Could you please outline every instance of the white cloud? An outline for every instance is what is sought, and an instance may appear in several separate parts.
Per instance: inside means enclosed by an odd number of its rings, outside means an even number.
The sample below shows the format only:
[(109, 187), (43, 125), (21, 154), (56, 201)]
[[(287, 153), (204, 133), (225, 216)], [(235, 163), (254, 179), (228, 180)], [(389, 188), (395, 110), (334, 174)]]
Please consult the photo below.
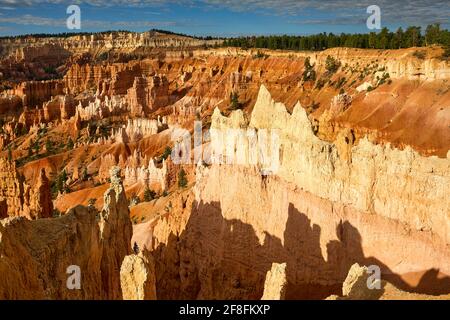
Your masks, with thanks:
[(317, 17), (311, 18), (311, 22), (318, 21), (336, 21), (341, 19), (343, 13), (356, 18), (345, 18), (346, 23), (360, 23), (361, 15), (365, 15), (365, 7), (376, 3), (381, 9), (383, 22), (388, 22), (414, 24), (422, 24), (434, 22), (449, 23), (450, 13), (448, 0), (376, 0), (362, 0), (358, 1), (350, 0), (0, 0), (0, 6), (14, 7), (29, 6), (44, 4), (88, 4), (94, 6), (102, 6), (109, 7), (114, 6), (145, 7), (152, 7), (173, 4), (212, 9), (217, 8), (223, 8), (238, 12), (260, 13), (295, 16), (308, 14), (312, 8), (324, 16), (318, 20)]
[[(95, 28), (97, 27), (106, 29), (111, 28), (140, 28), (138, 27), (144, 28), (161, 27), (174, 26), (179, 24), (179, 22), (173, 21), (147, 21), (149, 20), (141, 21), (117, 21), (95, 20), (82, 20), (82, 27), (91, 28)], [(10, 23), (18, 25), (50, 26), (51, 27), (66, 27), (66, 19), (60, 19), (41, 17), (27, 14), (15, 17), (10, 17), (0, 16), (0, 23)]]

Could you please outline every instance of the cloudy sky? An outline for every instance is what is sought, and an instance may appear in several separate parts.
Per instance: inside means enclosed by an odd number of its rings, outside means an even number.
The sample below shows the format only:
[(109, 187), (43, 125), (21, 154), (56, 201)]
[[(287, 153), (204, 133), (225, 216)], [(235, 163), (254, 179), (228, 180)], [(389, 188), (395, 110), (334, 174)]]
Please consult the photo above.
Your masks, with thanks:
[(381, 24), (391, 29), (413, 25), (425, 26), (430, 23), (438, 22), (448, 29), (450, 25), (450, 0), (362, 0), (358, 1), (342, 0), (0, 0), (0, 35), (13, 35), (31, 33), (48, 33), (71, 32), (66, 28), (67, 10), (68, 5), (77, 4), (81, 10), (81, 31), (85, 32), (123, 29), (135, 31), (143, 31), (155, 28), (196, 35), (228, 36), (270, 34), (308, 34), (322, 32), (369, 32), (366, 26), (366, 21), (369, 15), (366, 11), (369, 5), (378, 5), (381, 10)]

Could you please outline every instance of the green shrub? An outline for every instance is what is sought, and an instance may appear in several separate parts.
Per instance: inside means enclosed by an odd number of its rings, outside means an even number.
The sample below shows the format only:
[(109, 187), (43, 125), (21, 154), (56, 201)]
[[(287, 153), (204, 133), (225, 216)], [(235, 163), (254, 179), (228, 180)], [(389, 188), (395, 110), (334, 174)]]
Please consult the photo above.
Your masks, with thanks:
[(443, 60), (449, 60), (450, 56), (450, 46), (447, 47), (446, 48), (445, 46), (444, 51), (441, 57), (439, 57)]
[(183, 168), (179, 171), (178, 176), (178, 186), (181, 188), (185, 188), (187, 186), (188, 182), (187, 180), (186, 173)]
[(144, 192), (144, 200), (145, 202), (149, 202), (155, 199), (156, 195), (156, 193), (152, 190), (147, 187), (146, 188)]
[(230, 106), (231, 110), (236, 110), (241, 108), (241, 104), (239, 102), (239, 98), (237, 93), (235, 92), (234, 92), (230, 94)]
[(268, 55), (258, 50), (257, 55), (256, 53), (253, 57), (256, 59), (264, 58), (262, 59), (264, 59), (268, 57)]
[(339, 61), (332, 57), (331, 56), (327, 56), (326, 61), (326, 66), (325, 64), (326, 70), (330, 73), (334, 73), (339, 69), (340, 65), (341, 65)]
[(303, 82), (304, 81), (315, 81), (316, 79), (316, 73), (313, 65), (311, 65), (310, 61), (310, 57), (308, 57), (305, 59), (305, 63), (304, 65), (305, 69), (302, 75)]
[(322, 89), (327, 81), (328, 80), (324, 79), (320, 78), (316, 83), (315, 88), (320, 90), (321, 89)]
[(53, 148), (53, 143), (49, 138), (46, 142), (46, 148), (47, 152), (51, 152)]
[(168, 146), (166, 146), (166, 147), (163, 154), (161, 156), (161, 161), (164, 160), (165, 160), (171, 155), (172, 149)]
[(421, 60), (424, 60), (426, 56), (426, 52), (425, 51), (421, 51), (417, 50), (413, 53), (413, 56)]
[(134, 193), (133, 193), (130, 200), (130, 207), (133, 206), (134, 206), (140, 203), (140, 198)]
[(342, 87), (346, 82), (347, 81), (345, 77), (341, 78), (339, 78), (339, 79), (336, 83), (335, 88), (337, 89)]

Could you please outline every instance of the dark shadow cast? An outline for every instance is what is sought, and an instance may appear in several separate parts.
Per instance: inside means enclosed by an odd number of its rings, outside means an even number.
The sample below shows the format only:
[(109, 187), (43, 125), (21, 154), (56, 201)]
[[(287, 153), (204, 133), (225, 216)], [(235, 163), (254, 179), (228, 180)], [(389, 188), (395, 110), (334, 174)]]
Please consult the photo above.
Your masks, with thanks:
[[(321, 227), (315, 224), (304, 214), (296, 209), (293, 204), (289, 205), (288, 218), (282, 240), (268, 233), (258, 236), (252, 226), (236, 219), (228, 220), (223, 218), (221, 206), (219, 202), (207, 203), (194, 203), (186, 227), (179, 235), (171, 234), (166, 244), (159, 244), (153, 252), (155, 257), (158, 299), (260, 299), (263, 293), (266, 274), (274, 262), (281, 263), (286, 262), (288, 285), (286, 295), (286, 299), (323, 299), (333, 294), (341, 295), (343, 283), (351, 266), (356, 262), (362, 265), (378, 265), (382, 272), (382, 277), (404, 291), (437, 294), (429, 290), (429, 283), (440, 283), (442, 290), (436, 293), (446, 293), (450, 291), (449, 278), (438, 279), (436, 271), (430, 270), (425, 274), (417, 287), (411, 287), (399, 276), (394, 274), (385, 264), (373, 257), (364, 257), (361, 235), (356, 228), (346, 221), (340, 223), (336, 229), (337, 240), (330, 241), (326, 246), (327, 259), (323, 257), (320, 241)], [(383, 293), (383, 287), (379, 292), (380, 297)]]

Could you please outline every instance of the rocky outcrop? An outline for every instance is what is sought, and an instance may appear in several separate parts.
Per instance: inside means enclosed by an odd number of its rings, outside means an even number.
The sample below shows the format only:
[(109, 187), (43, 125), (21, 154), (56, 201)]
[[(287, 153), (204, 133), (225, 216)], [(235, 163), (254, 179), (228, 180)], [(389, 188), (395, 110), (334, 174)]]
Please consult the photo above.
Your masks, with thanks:
[(65, 95), (63, 96), (58, 96), (54, 97), (50, 100), (43, 104), (44, 116), (44, 121), (47, 122), (53, 121), (55, 120), (62, 121), (70, 119), (71, 117), (75, 115), (75, 102), (73, 98), (69, 95)]
[(53, 206), (51, 197), (50, 184), (44, 169), (40, 169), (40, 174), (38, 178), (36, 186), (32, 187), (26, 182), (24, 178), (17, 170), (14, 162), (11, 162), (3, 158), (0, 158), (0, 199), (5, 200), (8, 214), (10, 216), (23, 216), (29, 219), (47, 218), (52, 216), (53, 212)]
[(0, 55), (5, 56), (10, 55), (14, 57), (16, 61), (42, 59), (43, 57), (55, 59), (61, 59), (70, 54), (79, 54), (91, 52), (99, 54), (115, 48), (120, 48), (126, 52), (138, 49), (169, 48), (191, 48), (200, 47), (208, 44), (212, 45), (221, 43), (221, 40), (204, 40), (192, 38), (186, 36), (170, 35), (154, 31), (142, 32), (144, 33), (126, 32), (99, 33), (88, 35), (78, 35), (70, 37), (56, 37), (12, 39), (2, 39), (0, 42), (1, 46)]
[(81, 101), (76, 108), (76, 112), (81, 120), (86, 121), (93, 119), (96, 120), (105, 118), (111, 116), (115, 115), (119, 115), (127, 111), (128, 109), (126, 102), (122, 96), (104, 96), (104, 98), (96, 97), (93, 101), (89, 101), (85, 107), (82, 106)]
[(133, 84), (134, 79), (142, 73), (141, 63), (134, 61), (127, 63), (120, 63), (101, 65), (96, 65), (75, 63), (71, 65), (64, 77), (64, 82), (68, 92), (69, 93), (75, 94), (87, 91), (101, 95), (124, 95)]
[(450, 218), (449, 213), (450, 203), (445, 190), (450, 189), (450, 160), (433, 157), (423, 157), (407, 146), (404, 151), (393, 148), (389, 145), (375, 145), (366, 138), (351, 148), (351, 155), (339, 154), (335, 144), (322, 141), (314, 134), (310, 121), (301, 105), (297, 104), (290, 116), (284, 105), (273, 101), (268, 90), (262, 86), (254, 109), (249, 126), (258, 130), (265, 129), (278, 130), (281, 152), (278, 175), (289, 182), (293, 182), (304, 190), (330, 201), (344, 203), (364, 212), (373, 213), (403, 222), (417, 230), (430, 230), (449, 243)]
[[(164, 299), (178, 298), (231, 299), (259, 299), (263, 296), (265, 278), (273, 263), (286, 263), (286, 299), (323, 298), (340, 291), (349, 269), (355, 263), (379, 266), (383, 277), (405, 291), (438, 294), (448, 293), (448, 276), (450, 272), (448, 245), (448, 204), (442, 188), (448, 189), (448, 159), (420, 156), (411, 150), (396, 150), (388, 146), (376, 145), (365, 139), (354, 144), (346, 158), (341, 157), (336, 146), (315, 136), (305, 110), (298, 104), (290, 115), (283, 104), (274, 102), (266, 90), (262, 88), (250, 120), (249, 128), (258, 133), (262, 129), (279, 129), (279, 171), (265, 172), (248, 158), (249, 137), (245, 135), (229, 135), (227, 140), (216, 141), (211, 135), (211, 145), (218, 145), (216, 155), (224, 154), (226, 159), (237, 159), (236, 154), (244, 154), (243, 162), (224, 161), (197, 168), (194, 196), (181, 194), (152, 229), (158, 296)], [(213, 129), (245, 129), (248, 121), (239, 110), (226, 118), (215, 112), (211, 123)], [(402, 279), (411, 275), (422, 280), (419, 284)], [(430, 226), (425, 229), (418, 221)]]
[(124, 184), (129, 186), (134, 184), (139, 183), (155, 191), (165, 191), (167, 186), (168, 168), (165, 160), (163, 160), (161, 168), (157, 167), (153, 159), (148, 162), (148, 166), (145, 165), (145, 163), (140, 166), (127, 166), (124, 171), (125, 173)]
[(367, 267), (355, 263), (350, 269), (347, 277), (344, 282), (342, 289), (342, 296), (338, 296), (334, 295), (327, 298), (327, 300), (446, 300), (450, 299), (450, 295), (444, 295), (436, 296), (420, 294), (416, 294), (403, 291), (397, 288), (387, 281), (380, 279), (373, 281), (370, 277), (370, 273)]
[(110, 178), (109, 170), (117, 164), (114, 155), (110, 154), (105, 154), (107, 155), (103, 155), (100, 159), (100, 164), (97, 178), (98, 176), (99, 181), (105, 182), (106, 181)]
[(286, 271), (286, 264), (281, 264), (273, 263), (271, 270), (267, 272), (266, 278), (264, 286), (264, 292), (261, 300), (284, 300), (285, 298), (287, 286)]
[[(124, 258), (131, 253), (130, 243), (131, 237), (131, 222), (129, 218), (128, 203), (116, 169), (112, 170), (111, 186), (105, 194), (105, 206), (101, 212), (95, 212), (95, 209), (78, 206), (70, 210), (64, 215), (58, 218), (30, 221), (23, 218), (5, 219), (0, 222), (0, 299), (122, 299), (119, 270)], [(78, 289), (76, 275), (81, 276)]]
[(13, 114), (22, 109), (23, 105), (23, 102), (21, 98), (15, 95), (7, 95), (3, 96), (0, 96), (0, 110), (1, 114)]
[(331, 56), (340, 61), (344, 65), (355, 67), (359, 65), (368, 65), (375, 60), (381, 67), (386, 67), (387, 72), (394, 78), (402, 78), (412, 80), (427, 80), (448, 79), (450, 76), (450, 70), (448, 62), (439, 58), (440, 54), (437, 50), (430, 50), (430, 56), (425, 59), (419, 59), (414, 54), (414, 52), (421, 49), (415, 48), (396, 50), (373, 50), (342, 48), (332, 48), (313, 55), (311, 61), (312, 63), (316, 63), (319, 67), (324, 68), (326, 64), (326, 57)]
[(379, 290), (381, 290), (381, 284), (380, 279), (376, 279), (372, 282), (370, 278), (369, 279), (370, 273), (367, 267), (360, 267), (356, 262), (350, 269), (346, 279), (343, 284), (342, 292), (343, 296), (347, 296), (351, 299), (361, 299), (374, 298), (379, 294)]
[(17, 96), (22, 99), (22, 106), (28, 106), (33, 108), (40, 105), (44, 102), (48, 100), (53, 96), (59, 95), (63, 94), (63, 83), (58, 80), (50, 80), (48, 81), (30, 81), (24, 82), (20, 84), (15, 88), (7, 91), (9, 94)]
[(40, 172), (36, 186), (34, 190), (31, 210), (33, 213), (33, 219), (43, 218), (47, 218), (52, 217), (53, 213), (53, 205), (51, 193), (50, 188), (50, 182), (47, 177), (43, 167)]
[(127, 100), (130, 107), (131, 115), (136, 116), (143, 116), (169, 104), (169, 85), (166, 77), (156, 75), (151, 77), (136, 77), (132, 87), (127, 92)]
[(0, 201), (0, 219), (8, 218), (8, 212), (7, 203), (5, 199), (1, 200)]
[(125, 257), (120, 270), (120, 274), (121, 286), (124, 300), (156, 300), (157, 296), (155, 284), (156, 280), (155, 277), (154, 262), (152, 256), (147, 252), (141, 252), (138, 254), (131, 255)]
[(43, 59), (64, 61), (66, 59), (70, 56), (70, 52), (67, 51), (57, 45), (46, 44), (42, 46), (32, 46), (22, 47), (18, 48), (14, 54), (15, 61), (27, 60), (25, 61), (33, 61), (39, 59)]
[(24, 180), (23, 176), (18, 173), (14, 162), (11, 162), (3, 158), (0, 158), (0, 198), (6, 201), (9, 216), (13, 216), (20, 215), (25, 209)]

